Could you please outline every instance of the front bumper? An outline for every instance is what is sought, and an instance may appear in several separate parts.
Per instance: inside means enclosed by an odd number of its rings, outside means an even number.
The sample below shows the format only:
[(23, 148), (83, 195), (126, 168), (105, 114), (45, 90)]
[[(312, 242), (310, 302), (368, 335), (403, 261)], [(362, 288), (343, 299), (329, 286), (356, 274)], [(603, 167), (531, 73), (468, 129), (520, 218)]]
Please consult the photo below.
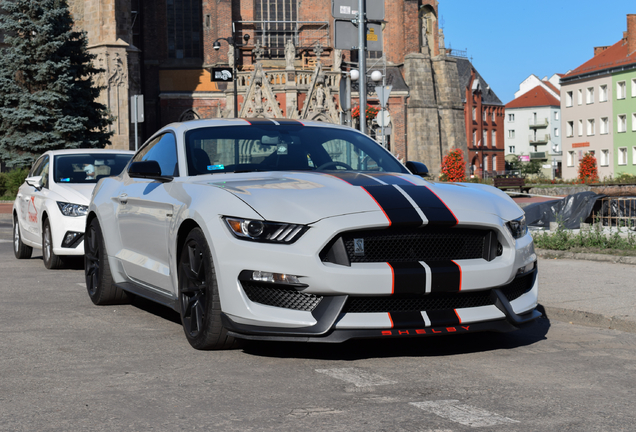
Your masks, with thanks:
[[(327, 342), (336, 343), (358, 338), (412, 337), (434, 336), (485, 331), (507, 332), (516, 330), (530, 323), (542, 315), (536, 310), (537, 288), (537, 268), (516, 278), (507, 286), (486, 290), (480, 293), (455, 294), (457, 302), (461, 303), (460, 297), (473, 294), (480, 294), (487, 297), (490, 304), (474, 307), (412, 311), (393, 311), (369, 313), (346, 313), (346, 307), (349, 296), (345, 295), (324, 297), (311, 313), (317, 323), (301, 328), (279, 328), (259, 326), (238, 323), (226, 314), (222, 314), (223, 325), (233, 337), (252, 340), (267, 340), (307, 342)], [(522, 293), (512, 293), (522, 279), (529, 288)], [(384, 321), (386, 325), (378, 328), (364, 328), (365, 322), (378, 324)], [(402, 317), (400, 321), (391, 318)], [(515, 297), (511, 302), (509, 297)], [(410, 316), (412, 320), (404, 319)], [(470, 298), (469, 302), (476, 301)]]

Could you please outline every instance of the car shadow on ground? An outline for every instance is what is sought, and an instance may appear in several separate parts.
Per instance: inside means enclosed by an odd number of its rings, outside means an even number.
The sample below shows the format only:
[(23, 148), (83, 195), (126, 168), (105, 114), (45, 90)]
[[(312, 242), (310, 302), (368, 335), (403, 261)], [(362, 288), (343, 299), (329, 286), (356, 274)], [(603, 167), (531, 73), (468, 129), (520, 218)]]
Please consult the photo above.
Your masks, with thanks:
[(513, 349), (534, 344), (547, 338), (547, 334), (551, 325), (549, 319), (542, 317), (525, 327), (516, 331), (506, 333), (488, 332), (428, 337), (416, 337), (400, 339), (375, 339), (353, 340), (338, 344), (276, 342), (246, 341), (243, 348), (244, 352), (251, 355), (275, 358), (297, 358), (331, 360), (356, 360), (372, 358), (413, 357), (428, 357), (456, 355), (497, 350)]

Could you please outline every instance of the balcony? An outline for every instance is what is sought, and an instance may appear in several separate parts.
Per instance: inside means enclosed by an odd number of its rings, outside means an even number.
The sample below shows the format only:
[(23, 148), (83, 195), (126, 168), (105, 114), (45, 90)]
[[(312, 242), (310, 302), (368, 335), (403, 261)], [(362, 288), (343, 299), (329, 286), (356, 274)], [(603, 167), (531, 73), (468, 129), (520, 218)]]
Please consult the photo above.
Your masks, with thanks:
[(546, 134), (530, 133), (529, 136), (529, 141), (530, 145), (543, 145), (548, 143), (550, 139), (550, 134)]
[(530, 152), (530, 159), (533, 160), (547, 160), (547, 153), (545, 152)]
[(544, 118), (543, 121), (542, 121), (538, 119), (529, 119), (528, 122), (530, 128), (533, 129), (547, 128), (548, 126), (548, 118)]

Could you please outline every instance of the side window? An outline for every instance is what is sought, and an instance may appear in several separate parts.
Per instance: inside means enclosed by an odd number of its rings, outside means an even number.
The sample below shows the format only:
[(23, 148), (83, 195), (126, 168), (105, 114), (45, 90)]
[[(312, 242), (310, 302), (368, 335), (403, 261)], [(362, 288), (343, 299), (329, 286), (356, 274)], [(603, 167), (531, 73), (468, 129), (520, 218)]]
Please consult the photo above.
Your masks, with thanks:
[(135, 155), (133, 162), (145, 161), (150, 160), (154, 160), (158, 162), (161, 168), (161, 174), (165, 176), (179, 176), (176, 143), (175, 136), (171, 133), (166, 133), (156, 138), (150, 142)]
[(39, 174), (35, 174), (37, 175), (41, 175), (42, 177), (41, 183), (44, 188), (48, 188), (49, 180), (49, 170), (50, 162), (48, 157), (46, 157), (41, 166), (41, 170)]
[(29, 177), (37, 176), (41, 175), (42, 170), (46, 162), (48, 162), (48, 156), (41, 156), (36, 162), (33, 166), (30, 173), (29, 172)]

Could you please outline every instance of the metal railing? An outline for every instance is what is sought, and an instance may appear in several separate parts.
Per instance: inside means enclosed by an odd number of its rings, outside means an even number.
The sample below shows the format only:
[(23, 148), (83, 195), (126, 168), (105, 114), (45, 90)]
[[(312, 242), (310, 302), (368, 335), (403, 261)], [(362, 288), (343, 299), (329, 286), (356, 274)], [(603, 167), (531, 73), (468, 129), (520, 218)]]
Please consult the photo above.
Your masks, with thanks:
[(592, 215), (593, 221), (599, 223), (604, 226), (617, 227), (623, 227), (632, 229), (636, 229), (636, 197), (604, 197), (597, 201), (597, 205), (600, 200), (600, 207)]
[(528, 121), (529, 127), (534, 128), (544, 128), (548, 126), (548, 118), (544, 118), (544, 120), (542, 121), (538, 119), (534, 120), (536, 119), (530, 118), (532, 119), (528, 119)]
[(530, 152), (530, 159), (532, 160), (536, 160), (547, 159), (547, 153), (545, 152)]
[(550, 134), (537, 134), (531, 133), (528, 135), (529, 139), (529, 143), (535, 145), (546, 144), (549, 142), (550, 138)]

